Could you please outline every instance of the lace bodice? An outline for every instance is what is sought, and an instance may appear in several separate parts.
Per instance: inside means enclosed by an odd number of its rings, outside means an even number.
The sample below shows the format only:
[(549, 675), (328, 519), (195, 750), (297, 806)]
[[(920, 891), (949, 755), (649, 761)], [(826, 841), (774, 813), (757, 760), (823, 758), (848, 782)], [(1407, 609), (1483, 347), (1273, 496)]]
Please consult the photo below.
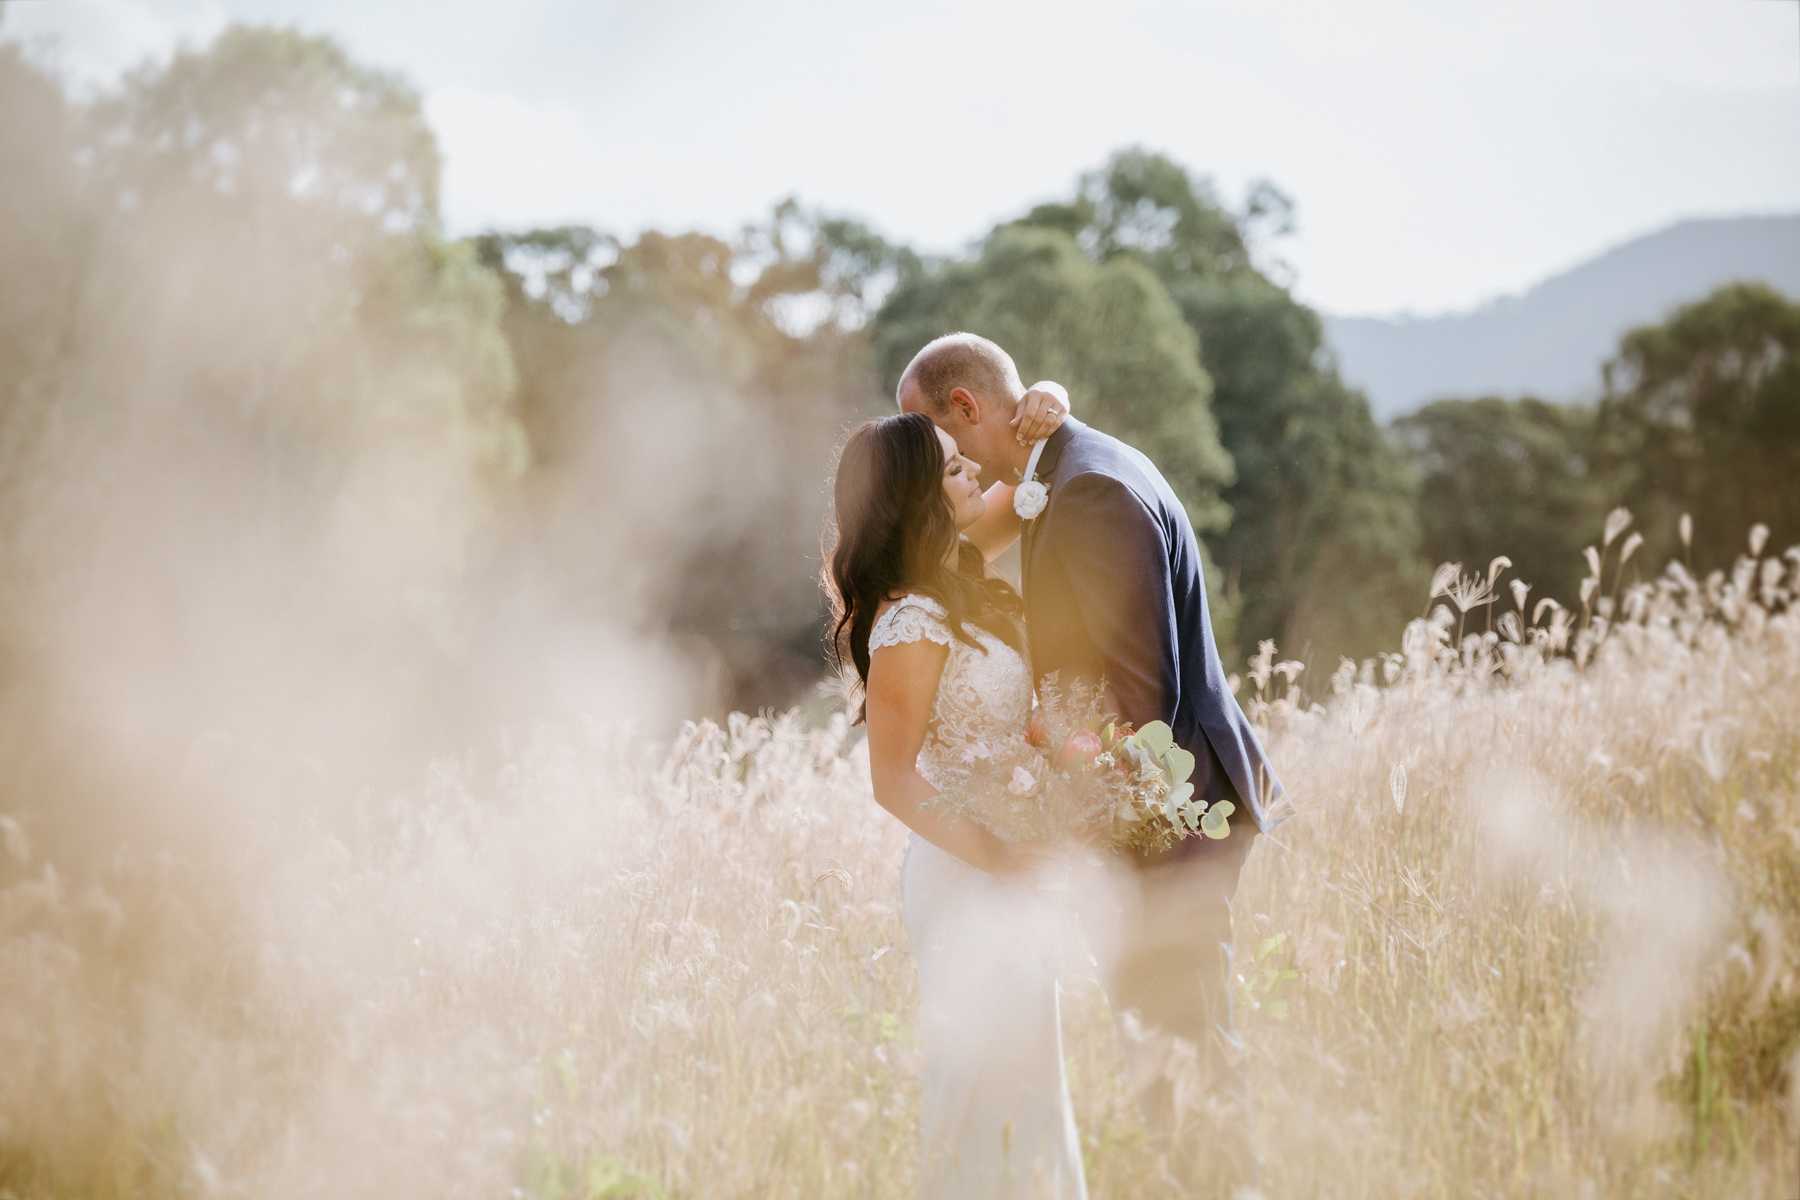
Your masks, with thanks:
[[(965, 783), (970, 775), (962, 756), (972, 746), (1021, 733), (1032, 711), (1033, 691), (1030, 669), (1021, 656), (998, 637), (972, 626), (964, 626), (985, 650), (985, 654), (952, 636), (943, 607), (929, 597), (908, 593), (881, 615), (870, 632), (869, 650), (927, 639), (950, 649), (932, 708), (930, 727), (918, 759), (919, 774), (940, 791)], [(1001, 794), (970, 815), (1004, 838), (1020, 840), (1029, 835), (1013, 798)]]

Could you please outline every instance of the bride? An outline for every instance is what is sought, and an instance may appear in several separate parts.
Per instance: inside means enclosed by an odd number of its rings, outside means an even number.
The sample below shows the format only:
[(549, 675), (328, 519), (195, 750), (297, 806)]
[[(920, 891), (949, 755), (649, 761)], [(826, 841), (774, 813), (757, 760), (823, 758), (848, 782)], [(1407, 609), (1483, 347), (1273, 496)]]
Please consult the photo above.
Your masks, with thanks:
[[(947, 812), (932, 801), (960, 777), (970, 747), (1023, 730), (1033, 707), (1033, 682), (1025, 655), (1021, 597), (986, 566), (1020, 536), (1009, 484), (980, 489), (979, 470), (926, 415), (900, 414), (869, 422), (847, 440), (835, 485), (837, 540), (825, 572), (834, 603), (833, 647), (840, 666), (854, 670), (862, 685), (875, 799), (912, 830), (903, 873), (903, 915), (918, 958), (923, 1042), (921, 1196), (927, 1199), (1086, 1198), (1081, 1158), (1064, 1075), (1050, 915), (1030, 881), (1052, 852), (1008, 829), (1004, 796), (973, 817)], [(1021, 441), (1036, 441), (1060, 426), (1068, 405), (1056, 385), (1037, 385), (1021, 404), (1016, 428)]]

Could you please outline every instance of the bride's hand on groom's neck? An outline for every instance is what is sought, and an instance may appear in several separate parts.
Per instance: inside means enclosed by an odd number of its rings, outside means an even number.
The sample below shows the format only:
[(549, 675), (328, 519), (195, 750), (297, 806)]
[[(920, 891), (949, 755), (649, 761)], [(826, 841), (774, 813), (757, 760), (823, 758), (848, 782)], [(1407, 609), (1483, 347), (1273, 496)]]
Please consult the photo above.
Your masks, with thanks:
[(1019, 402), (1014, 418), (1009, 423), (1019, 444), (1024, 446), (1048, 437), (1059, 428), (1070, 411), (1067, 390), (1054, 381), (1041, 381), (1032, 385)]

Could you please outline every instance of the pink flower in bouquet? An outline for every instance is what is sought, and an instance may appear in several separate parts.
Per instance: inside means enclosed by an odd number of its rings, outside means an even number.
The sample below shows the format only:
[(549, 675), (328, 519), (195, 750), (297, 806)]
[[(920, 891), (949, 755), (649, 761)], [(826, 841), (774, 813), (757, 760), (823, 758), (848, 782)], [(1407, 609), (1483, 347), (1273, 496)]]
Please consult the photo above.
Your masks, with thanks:
[(1088, 730), (1080, 729), (1071, 734), (1064, 744), (1058, 764), (1063, 770), (1070, 770), (1080, 766), (1089, 766), (1102, 753), (1103, 747), (1098, 735)]
[(1037, 788), (1037, 779), (1022, 766), (1014, 766), (1008, 790), (1017, 796), (1028, 796)]
[(971, 765), (979, 759), (991, 759), (991, 750), (984, 741), (976, 741), (965, 748), (960, 756), (962, 763)]
[(1025, 734), (1027, 741), (1033, 746), (1041, 750), (1047, 748), (1048, 737), (1047, 722), (1043, 709), (1037, 707), (1032, 713), (1027, 723)]

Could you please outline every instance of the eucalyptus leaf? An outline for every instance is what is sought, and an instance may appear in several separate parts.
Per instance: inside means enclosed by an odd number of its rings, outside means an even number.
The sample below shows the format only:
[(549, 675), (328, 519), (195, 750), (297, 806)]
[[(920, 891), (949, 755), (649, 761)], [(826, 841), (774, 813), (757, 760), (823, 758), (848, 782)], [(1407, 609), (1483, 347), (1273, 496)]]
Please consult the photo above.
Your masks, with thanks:
[(1171, 783), (1179, 785), (1191, 777), (1196, 765), (1195, 756), (1190, 752), (1176, 745), (1163, 755), (1165, 769), (1171, 773)]
[(1163, 721), (1155, 721), (1146, 725), (1133, 736), (1132, 741), (1155, 757), (1161, 759), (1173, 745), (1172, 729)]
[(1235, 805), (1228, 801), (1219, 801), (1210, 807), (1201, 819), (1201, 831), (1205, 836), (1217, 840), (1221, 840), (1231, 835), (1227, 818), (1235, 809)]

